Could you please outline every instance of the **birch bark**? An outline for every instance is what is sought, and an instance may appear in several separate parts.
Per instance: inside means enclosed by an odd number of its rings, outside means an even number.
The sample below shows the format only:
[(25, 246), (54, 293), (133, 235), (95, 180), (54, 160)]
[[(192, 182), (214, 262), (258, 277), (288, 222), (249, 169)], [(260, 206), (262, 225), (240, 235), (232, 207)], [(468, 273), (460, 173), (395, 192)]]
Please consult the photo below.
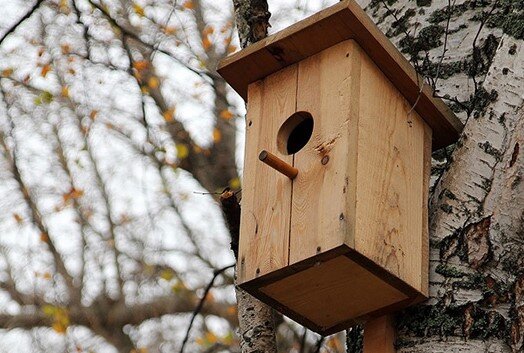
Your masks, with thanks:
[[(273, 353), (277, 353), (274, 313), (271, 308), (256, 299), (238, 287), (236, 287), (236, 295), (238, 308), (240, 343), (241, 349), (243, 353), (260, 353), (264, 352)], [(267, 30), (270, 26), (269, 19), (271, 15), (268, 9), (268, 5), (266, 0), (233, 0), (235, 12), (235, 20), (239, 36), (241, 47), (244, 48), (267, 36)], [(239, 225), (239, 217), (234, 224), (229, 223), (230, 233), (232, 228), (238, 229)], [(233, 241), (238, 238), (238, 234), (231, 234)], [(227, 219), (227, 211), (224, 209)]]

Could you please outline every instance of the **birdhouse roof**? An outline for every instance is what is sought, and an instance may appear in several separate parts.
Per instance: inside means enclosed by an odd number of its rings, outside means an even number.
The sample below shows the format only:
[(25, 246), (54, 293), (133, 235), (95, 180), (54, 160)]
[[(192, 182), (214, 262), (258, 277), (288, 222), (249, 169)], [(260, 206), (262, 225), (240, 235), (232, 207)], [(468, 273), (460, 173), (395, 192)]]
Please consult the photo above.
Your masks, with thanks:
[(227, 57), (219, 64), (218, 73), (247, 101), (247, 89), (249, 84), (266, 77), (288, 66), (303, 60), (339, 43), (349, 39), (355, 40), (408, 101), (433, 130), (433, 150), (440, 148), (456, 141), (463, 126), (460, 121), (442, 100), (433, 96), (433, 91), (411, 65), (354, 0), (344, 0), (256, 43)]

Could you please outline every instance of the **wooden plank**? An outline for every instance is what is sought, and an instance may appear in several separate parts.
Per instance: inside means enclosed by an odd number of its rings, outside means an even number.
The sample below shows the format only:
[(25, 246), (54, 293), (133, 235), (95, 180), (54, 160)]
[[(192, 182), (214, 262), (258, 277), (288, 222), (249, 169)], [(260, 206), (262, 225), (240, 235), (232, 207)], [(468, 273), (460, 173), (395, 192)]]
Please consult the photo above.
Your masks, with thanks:
[(364, 326), (364, 332), (363, 353), (396, 353), (395, 344), (396, 331), (395, 330), (393, 317), (390, 315), (386, 315), (381, 317), (367, 321)]
[(279, 303), (288, 309), (301, 315), (323, 330), (328, 329), (348, 320), (359, 318), (372, 312), (403, 301), (408, 298), (405, 294), (372, 273), (346, 256), (339, 256), (330, 260), (323, 262), (297, 273), (270, 284), (260, 289), (267, 296), (277, 299)]
[(258, 156), (261, 150), (267, 150), (287, 163), (292, 164), (292, 156), (282, 154), (278, 150), (276, 144), (277, 132), (284, 120), (295, 112), (297, 76), (297, 66), (293, 65), (270, 76), (263, 80), (250, 85), (249, 89), (251, 98), (249, 103), (246, 128), (246, 143), (243, 182), (244, 196), (242, 200), (239, 252), (238, 281), (242, 283), (281, 268), (288, 265), (289, 228), (292, 182), (289, 178), (268, 166), (259, 160)]
[(314, 124), (312, 137), (305, 147), (295, 154), (294, 165), (300, 172), (293, 183), (290, 244), (290, 265), (344, 243), (354, 248), (353, 226), (355, 217), (356, 149), (358, 113), (360, 62), (360, 49), (354, 41), (348, 40), (332, 47), (299, 63), (298, 78), (297, 111), (307, 111), (313, 116)]
[(219, 64), (218, 71), (243, 98), (247, 100), (247, 87), (250, 83), (267, 76), (289, 65), (294, 64), (327, 48), (348, 39), (355, 39), (384, 73), (389, 80), (397, 87), (411, 104), (417, 102), (415, 109), (433, 130), (433, 149), (438, 149), (456, 141), (463, 125), (450, 109), (439, 99), (433, 97), (433, 92), (427, 85), (420, 89), (421, 80), (417, 75), (413, 67), (376, 26), (373, 22), (354, 0), (345, 0), (332, 6), (226, 58)]
[[(316, 25), (325, 22), (328, 27), (332, 16), (337, 14), (347, 6), (341, 2), (292, 25), (287, 28), (251, 45), (246, 48), (223, 59), (219, 64), (217, 70), (244, 99), (247, 99), (247, 87), (250, 83), (267, 76), (284, 67), (295, 63), (305, 58), (342, 41), (342, 37), (325, 37), (321, 41), (321, 33), (314, 34), (316, 39), (307, 43), (303, 43), (305, 36), (311, 36), (311, 32), (316, 32)], [(253, 58), (263, 57), (263, 65), (245, 75), (238, 75), (238, 69), (253, 62)], [(300, 53), (294, 44), (299, 43)], [(341, 30), (345, 30), (344, 26), (340, 26)], [(304, 30), (311, 27), (309, 32)]]
[(418, 290), (422, 288), (421, 268), (423, 267), (423, 235), (424, 217), (421, 211), (421, 205), (424, 195), (424, 151), (425, 123), (416, 112), (411, 110), (411, 106), (387, 79), (370, 58), (364, 52), (361, 63), (362, 84), (360, 90), (360, 108), (358, 144), (357, 179), (357, 192), (355, 250), (382, 266), (396, 276)]
[[(327, 336), (347, 328), (357, 323), (361, 323), (373, 318), (399, 311), (416, 302), (420, 298), (420, 293), (412, 287), (406, 284), (378, 265), (355, 251), (344, 244), (338, 247), (319, 254), (250, 281), (243, 283), (239, 286), (258, 299), (264, 302), (295, 321), (320, 334)], [(300, 296), (311, 291), (320, 290), (324, 285), (325, 276), (335, 279), (334, 286), (344, 283), (354, 277), (353, 273), (345, 271), (346, 267), (335, 267), (333, 271), (330, 266), (323, 266), (337, 257), (346, 257), (350, 263), (356, 264), (370, 279), (362, 282), (366, 285), (379, 279), (385, 283), (377, 285), (387, 287), (385, 292), (378, 288), (374, 288), (378, 295), (383, 293), (386, 297), (376, 298), (370, 303), (368, 309), (379, 308), (356, 317), (347, 317), (340, 321), (329, 326), (321, 326), (317, 323), (304, 316), (302, 312), (297, 311), (301, 307), (287, 307), (276, 294), (282, 293), (285, 297), (290, 294), (286, 291), (266, 291), (266, 288), (280, 288), (283, 280), (290, 284), (289, 280), (285, 279), (296, 274), (312, 270), (320, 266), (327, 272), (317, 272), (314, 280), (304, 282), (303, 278), (310, 275), (304, 274), (292, 278), (306, 287), (299, 290), (295, 288), (293, 292)], [(389, 301), (387, 292), (391, 293), (392, 287), (402, 293), (391, 305), (380, 306), (379, 301)], [(365, 288), (359, 289), (357, 282), (347, 282), (348, 290), (353, 293), (349, 296), (361, 294), (368, 295)], [(337, 317), (340, 306), (325, 307), (324, 316), (332, 316), (327, 312), (334, 311), (338, 312), (332, 315)], [(359, 311), (359, 309), (345, 307), (351, 305), (352, 300), (348, 300), (344, 305), (345, 310)], [(338, 272), (339, 278), (334, 278), (333, 272)], [(291, 302), (296, 303), (300, 302), (291, 298)], [(337, 261), (345, 262), (341, 258)], [(345, 296), (345, 288), (344, 293), (340, 298)], [(324, 298), (316, 298), (320, 301)]]
[(432, 130), (425, 124), (424, 139), (424, 161), (423, 184), (422, 207), (422, 217), (423, 221), (422, 228), (422, 255), (421, 278), (421, 284), (420, 291), (425, 298), (429, 297), (429, 212), (428, 208), (429, 198), (430, 178), (431, 170), (431, 152)]

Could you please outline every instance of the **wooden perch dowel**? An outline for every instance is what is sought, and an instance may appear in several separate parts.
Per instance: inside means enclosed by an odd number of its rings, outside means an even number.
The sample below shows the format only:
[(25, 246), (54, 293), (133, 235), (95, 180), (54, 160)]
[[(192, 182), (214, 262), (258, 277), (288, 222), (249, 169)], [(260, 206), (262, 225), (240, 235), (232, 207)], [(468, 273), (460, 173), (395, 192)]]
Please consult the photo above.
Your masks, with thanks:
[(259, 155), (259, 160), (283, 174), (290, 178), (290, 179), (294, 179), (298, 174), (298, 170), (273, 154), (264, 150), (262, 150)]

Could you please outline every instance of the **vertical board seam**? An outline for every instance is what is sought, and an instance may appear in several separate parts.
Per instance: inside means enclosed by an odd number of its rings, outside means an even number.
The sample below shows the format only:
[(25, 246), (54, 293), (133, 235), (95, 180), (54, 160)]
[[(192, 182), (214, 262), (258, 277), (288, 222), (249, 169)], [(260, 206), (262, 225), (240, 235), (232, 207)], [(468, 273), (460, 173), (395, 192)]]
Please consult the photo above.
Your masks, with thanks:
[[(291, 186), (291, 194), (289, 219), (288, 236), (288, 246), (287, 253), (288, 251), (287, 263), (288, 267), (290, 265), (291, 249), (291, 236), (292, 232), (291, 231), (293, 211), (293, 193), (295, 185), (294, 180), (291, 180), (292, 185)], [(296, 68), (297, 67), (295, 71), (296, 75), (295, 80), (295, 113), (297, 112), (298, 106), (298, 95), (299, 87), (298, 89), (299, 82), (299, 78), (300, 62), (296, 64)], [(292, 154), (292, 165), (295, 166), (295, 154)]]
[[(353, 167), (355, 168), (354, 175), (353, 173), (354, 181), (353, 179), (354, 186), (352, 191), (354, 196), (354, 207), (352, 211), (353, 223), (353, 228), (349, 233), (353, 232), (352, 241), (352, 248), (356, 249), (357, 228), (358, 200), (358, 167), (360, 151), (359, 148), (359, 126), (361, 115), (360, 111), (361, 97), (361, 87), (362, 67), (361, 63), (362, 57), (361, 48), (357, 42), (351, 39), (351, 53), (353, 57), (351, 60), (351, 67), (350, 71), (352, 76), (351, 90), (358, 90), (357, 94), (352, 93), (352, 103), (357, 111), (354, 117), (352, 117), (356, 123), (348, 125), (354, 127), (355, 131), (354, 141), (355, 155), (355, 159)], [(350, 109), (350, 114), (353, 112)]]

